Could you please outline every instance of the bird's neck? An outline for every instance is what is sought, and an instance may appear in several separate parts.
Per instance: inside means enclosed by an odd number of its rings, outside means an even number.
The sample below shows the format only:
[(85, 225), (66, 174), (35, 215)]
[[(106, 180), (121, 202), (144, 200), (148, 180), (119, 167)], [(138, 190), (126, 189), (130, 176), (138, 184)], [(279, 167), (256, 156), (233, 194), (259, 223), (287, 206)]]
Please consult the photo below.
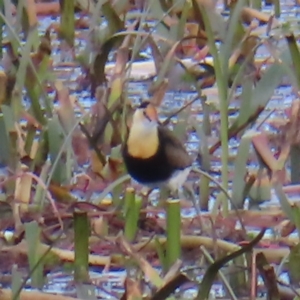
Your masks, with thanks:
[(131, 128), (127, 142), (128, 153), (132, 156), (137, 158), (146, 159), (156, 154), (159, 146), (158, 129), (157, 127), (145, 130), (144, 126), (134, 125)]

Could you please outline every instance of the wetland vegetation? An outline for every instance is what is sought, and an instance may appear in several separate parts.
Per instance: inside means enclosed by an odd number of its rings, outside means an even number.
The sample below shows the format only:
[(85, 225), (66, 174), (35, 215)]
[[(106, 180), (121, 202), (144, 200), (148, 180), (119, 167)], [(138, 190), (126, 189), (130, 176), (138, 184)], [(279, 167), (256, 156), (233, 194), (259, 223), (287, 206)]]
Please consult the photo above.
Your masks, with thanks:
[[(0, 235), (0, 300), (6, 300), (137, 299), (298, 299), (300, 295), (300, 209), (299, 205), (300, 183), (300, 102), (299, 1), (261, 0), (218, 1), (212, 0), (75, 0), (46, 1), (24, 0), (14, 1), (0, 0), (1, 67), (0, 74)], [(165, 190), (154, 190), (148, 195), (126, 173), (120, 150), (126, 138), (133, 111), (141, 99), (149, 100), (158, 107), (161, 123), (169, 127), (185, 144), (194, 162), (188, 181), (195, 201), (191, 201), (190, 196), (165, 199)]]

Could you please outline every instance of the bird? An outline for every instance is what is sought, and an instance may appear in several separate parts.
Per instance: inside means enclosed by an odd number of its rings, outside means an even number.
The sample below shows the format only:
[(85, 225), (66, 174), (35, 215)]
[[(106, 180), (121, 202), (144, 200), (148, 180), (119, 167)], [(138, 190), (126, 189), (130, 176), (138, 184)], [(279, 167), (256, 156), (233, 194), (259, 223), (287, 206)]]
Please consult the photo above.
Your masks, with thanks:
[(179, 191), (188, 177), (192, 167), (192, 160), (185, 147), (181, 141), (176, 137), (174, 133), (167, 128), (159, 123), (156, 107), (149, 101), (143, 101), (135, 111), (133, 115), (132, 121), (126, 141), (122, 150), (123, 160), (128, 173), (135, 181), (151, 189), (156, 188), (167, 187), (170, 191), (175, 193)]

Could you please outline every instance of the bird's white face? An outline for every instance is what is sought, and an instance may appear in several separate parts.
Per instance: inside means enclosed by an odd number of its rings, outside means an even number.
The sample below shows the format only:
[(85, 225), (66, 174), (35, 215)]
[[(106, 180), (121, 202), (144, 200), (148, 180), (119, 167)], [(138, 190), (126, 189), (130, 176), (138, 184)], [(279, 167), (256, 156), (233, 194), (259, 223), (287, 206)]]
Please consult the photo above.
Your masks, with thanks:
[(145, 135), (146, 134), (154, 130), (157, 126), (157, 120), (153, 117), (148, 115), (145, 109), (137, 109), (133, 115), (132, 126), (133, 127), (137, 129), (143, 134), (143, 131)]

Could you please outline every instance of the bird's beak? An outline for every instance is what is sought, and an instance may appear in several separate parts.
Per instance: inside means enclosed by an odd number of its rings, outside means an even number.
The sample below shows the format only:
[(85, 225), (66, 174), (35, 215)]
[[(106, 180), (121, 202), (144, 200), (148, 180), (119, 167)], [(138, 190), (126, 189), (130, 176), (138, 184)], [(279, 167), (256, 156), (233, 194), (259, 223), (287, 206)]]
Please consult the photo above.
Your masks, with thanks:
[(145, 110), (144, 112), (146, 117), (151, 121), (153, 121), (157, 122), (158, 120), (157, 110), (156, 109), (154, 105), (150, 104), (149, 104)]

